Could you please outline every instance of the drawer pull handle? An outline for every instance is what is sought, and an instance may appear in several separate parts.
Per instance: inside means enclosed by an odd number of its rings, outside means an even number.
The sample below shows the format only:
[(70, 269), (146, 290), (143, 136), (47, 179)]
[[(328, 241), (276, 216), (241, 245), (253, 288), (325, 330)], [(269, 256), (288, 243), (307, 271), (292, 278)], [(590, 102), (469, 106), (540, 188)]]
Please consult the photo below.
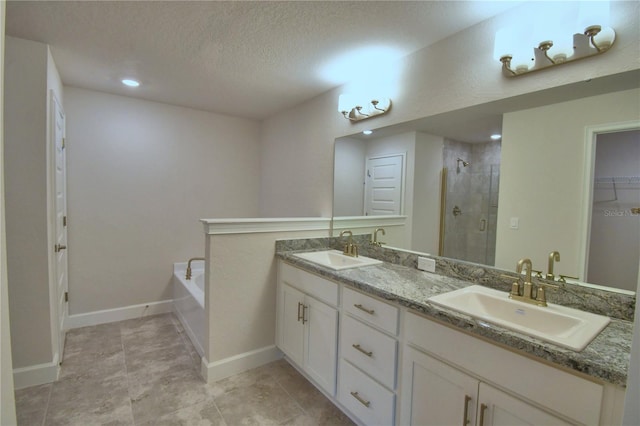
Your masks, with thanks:
[(369, 357), (372, 357), (372, 351), (367, 351), (361, 348), (360, 344), (352, 344), (353, 349), (354, 348), (365, 355)]
[(354, 304), (355, 307), (360, 310), (363, 311), (368, 314), (372, 315), (374, 314), (374, 310), (372, 308), (371, 310), (364, 307), (360, 304)]
[(304, 324), (309, 321), (307, 320), (309, 319), (305, 318), (305, 317), (308, 306), (307, 306), (303, 304), (302, 307), (302, 323)]
[(299, 302), (298, 303), (297, 319), (298, 323), (302, 318), (303, 320), (303, 312), (301, 315), (301, 309), (303, 306), (303, 304)]
[(365, 400), (361, 397), (359, 396), (358, 392), (353, 392), (353, 391), (349, 393), (363, 405), (366, 407), (369, 407), (370, 405), (370, 401)]
[(468, 418), (468, 411), (469, 403), (472, 399), (470, 396), (466, 395), (465, 396), (464, 407), (463, 426), (465, 426), (470, 423), (470, 420)]
[(486, 404), (481, 404), (480, 409), (480, 415), (479, 426), (484, 426), (484, 418), (485, 412), (488, 407)]

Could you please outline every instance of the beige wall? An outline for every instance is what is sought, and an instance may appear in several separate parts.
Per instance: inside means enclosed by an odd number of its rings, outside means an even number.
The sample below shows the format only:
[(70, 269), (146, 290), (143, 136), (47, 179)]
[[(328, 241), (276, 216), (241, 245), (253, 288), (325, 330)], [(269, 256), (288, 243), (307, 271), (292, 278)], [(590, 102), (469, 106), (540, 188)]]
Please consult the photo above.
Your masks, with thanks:
[(444, 141), (443, 137), (416, 132), (415, 157), (414, 190), (414, 199), (412, 217), (412, 227), (411, 250), (437, 255), (439, 247), (440, 195), (441, 175), (443, 164), (443, 149)]
[(200, 217), (237, 217), (256, 216), (258, 209), (259, 148), (258, 143), (259, 124), (254, 121), (65, 86), (65, 106), (67, 118), (68, 214), (70, 315), (171, 299), (170, 285), (173, 263), (204, 255), (205, 244)]
[(13, 360), (15, 368), (54, 362), (54, 346), (51, 316), (56, 314), (50, 310), (49, 272), (48, 179), (48, 164), (47, 131), (49, 103), (48, 88), (55, 90), (60, 98), (62, 86), (46, 45), (39, 43), (7, 37), (5, 56), (5, 179), (6, 224), (7, 254)]
[[(586, 150), (586, 127), (638, 119), (640, 115), (640, 89), (624, 91), (505, 114), (503, 121), (503, 130), (496, 255), (496, 267), (514, 269), (518, 260), (523, 257), (530, 257), (535, 268), (546, 271), (549, 251), (558, 250), (561, 254), (561, 260), (554, 270), (556, 274), (580, 276), (580, 250), (583, 231), (583, 197), (587, 190), (584, 179)], [(519, 230), (513, 230), (508, 227), (512, 217), (519, 217)]]
[(351, 138), (343, 138), (336, 141), (334, 148), (335, 150), (334, 177), (333, 216), (363, 216), (364, 206), (365, 152), (366, 154), (367, 141)]
[[(6, 253), (5, 208), (5, 198), (3, 195), (0, 199), (0, 424), (7, 425), (16, 425), (16, 417), (12, 365), (11, 342), (9, 316), (8, 287)], [(5, 16), (5, 4), (3, 1), (0, 5), (0, 98), (4, 100), (4, 68), (5, 38), (4, 34)], [(0, 193), (5, 194), (4, 169), (4, 145), (3, 104), (0, 102)]]
[(338, 88), (264, 121), (262, 139), (261, 216), (327, 216), (331, 214), (333, 143), (335, 138), (356, 133), (365, 128), (377, 128), (453, 110), (594, 78), (640, 68), (637, 58), (640, 35), (640, 15), (638, 2), (612, 2), (611, 18), (618, 36), (613, 48), (601, 57), (576, 62), (560, 69), (536, 73), (517, 79), (505, 79), (500, 72), (500, 64), (493, 59), (493, 40), (496, 30), (511, 22), (519, 7), (454, 35), (408, 57), (399, 63), (401, 70), (401, 85), (392, 97), (393, 107), (387, 115), (355, 123), (345, 120), (337, 110), (338, 96), (346, 88)]

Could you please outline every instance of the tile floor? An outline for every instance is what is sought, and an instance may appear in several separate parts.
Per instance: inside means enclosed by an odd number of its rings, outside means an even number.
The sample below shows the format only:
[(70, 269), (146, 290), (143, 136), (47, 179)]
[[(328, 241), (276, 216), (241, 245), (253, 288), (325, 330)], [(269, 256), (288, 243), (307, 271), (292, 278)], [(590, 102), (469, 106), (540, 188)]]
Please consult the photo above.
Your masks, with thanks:
[(33, 426), (50, 425), (227, 425), (349, 425), (354, 424), (292, 367), (283, 359), (250, 371), (207, 385), (199, 375), (199, 357), (179, 322), (172, 313), (72, 330), (67, 334), (64, 359), (59, 381), (16, 391), (16, 405), (19, 425)]

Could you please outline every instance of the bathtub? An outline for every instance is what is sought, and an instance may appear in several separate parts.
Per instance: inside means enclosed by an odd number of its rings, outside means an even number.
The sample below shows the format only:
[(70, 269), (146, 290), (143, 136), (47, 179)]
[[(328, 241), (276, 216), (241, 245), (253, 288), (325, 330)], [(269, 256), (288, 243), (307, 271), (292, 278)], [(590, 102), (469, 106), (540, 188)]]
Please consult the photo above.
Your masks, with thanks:
[(173, 286), (173, 309), (176, 315), (182, 324), (187, 334), (201, 357), (204, 356), (204, 341), (206, 318), (204, 299), (204, 261), (193, 261), (191, 265), (192, 271), (192, 277), (189, 281), (185, 279), (186, 274), (187, 262), (174, 263)]

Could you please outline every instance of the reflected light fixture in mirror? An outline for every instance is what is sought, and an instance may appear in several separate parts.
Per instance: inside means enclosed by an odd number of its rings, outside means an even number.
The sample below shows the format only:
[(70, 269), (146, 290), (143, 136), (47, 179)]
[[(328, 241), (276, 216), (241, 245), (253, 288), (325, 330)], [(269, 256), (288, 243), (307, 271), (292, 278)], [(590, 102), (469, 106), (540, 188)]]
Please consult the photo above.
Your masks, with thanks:
[(338, 111), (347, 119), (353, 122), (370, 118), (387, 113), (391, 106), (391, 100), (387, 98), (369, 98), (359, 97), (349, 94), (341, 94), (339, 98)]
[[(536, 9), (532, 10), (533, 16), (514, 24), (510, 27), (499, 30), (496, 34), (494, 45), (494, 58), (502, 63), (502, 73), (507, 77), (513, 77), (603, 53), (610, 49), (615, 40), (615, 31), (608, 26), (609, 2), (583, 2), (564, 2), (564, 7), (555, 3), (547, 8), (542, 4), (538, 4)], [(580, 32), (572, 35), (578, 25)]]

